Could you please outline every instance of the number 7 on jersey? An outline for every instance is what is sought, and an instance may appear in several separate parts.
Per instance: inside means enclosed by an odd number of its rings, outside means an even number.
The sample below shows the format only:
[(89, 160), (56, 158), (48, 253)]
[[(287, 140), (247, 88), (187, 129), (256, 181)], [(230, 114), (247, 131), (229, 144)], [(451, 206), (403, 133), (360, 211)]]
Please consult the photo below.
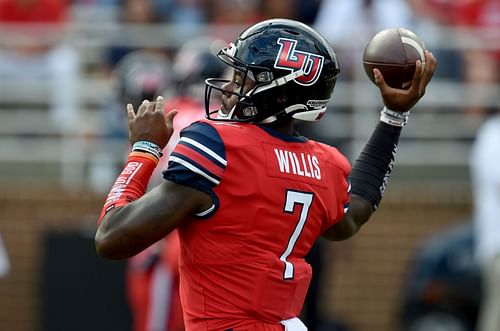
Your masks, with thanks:
[(285, 205), (284, 212), (289, 213), (293, 213), (296, 204), (302, 205), (301, 212), (299, 218), (292, 234), (288, 241), (287, 247), (279, 259), (284, 262), (285, 266), (283, 277), (285, 279), (293, 279), (294, 275), (294, 267), (292, 263), (286, 260), (290, 254), (291, 254), (307, 220), (309, 209), (312, 203), (314, 194), (310, 193), (287, 190), (286, 195)]

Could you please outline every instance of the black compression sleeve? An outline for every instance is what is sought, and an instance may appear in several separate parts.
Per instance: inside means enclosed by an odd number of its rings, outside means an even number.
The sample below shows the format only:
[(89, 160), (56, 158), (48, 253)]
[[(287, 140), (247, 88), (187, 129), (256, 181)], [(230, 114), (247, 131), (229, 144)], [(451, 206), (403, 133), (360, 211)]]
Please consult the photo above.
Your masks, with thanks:
[(350, 177), (351, 187), (351, 192), (367, 200), (372, 206), (374, 210), (377, 208), (382, 198), (390, 175), (392, 170), (401, 131), (401, 127), (392, 126), (380, 121), (353, 166)]

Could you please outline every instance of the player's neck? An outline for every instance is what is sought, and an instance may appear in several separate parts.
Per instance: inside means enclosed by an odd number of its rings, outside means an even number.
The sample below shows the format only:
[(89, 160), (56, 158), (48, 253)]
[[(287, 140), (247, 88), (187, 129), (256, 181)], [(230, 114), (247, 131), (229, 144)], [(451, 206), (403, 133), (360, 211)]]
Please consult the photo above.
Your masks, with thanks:
[(272, 123), (266, 124), (266, 126), (280, 132), (281, 133), (289, 135), (293, 135), (294, 133), (294, 119), (290, 117), (286, 117), (288, 118), (280, 119)]

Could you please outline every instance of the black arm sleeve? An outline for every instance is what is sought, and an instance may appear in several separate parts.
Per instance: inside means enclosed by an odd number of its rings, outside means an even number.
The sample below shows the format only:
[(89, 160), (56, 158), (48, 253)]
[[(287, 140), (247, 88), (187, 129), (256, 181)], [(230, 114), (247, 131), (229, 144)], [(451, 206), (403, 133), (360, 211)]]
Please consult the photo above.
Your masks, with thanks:
[(353, 166), (350, 177), (351, 187), (351, 193), (360, 196), (371, 204), (374, 210), (376, 210), (382, 198), (392, 170), (399, 140), (400, 135), (402, 128), (390, 125), (380, 121)]

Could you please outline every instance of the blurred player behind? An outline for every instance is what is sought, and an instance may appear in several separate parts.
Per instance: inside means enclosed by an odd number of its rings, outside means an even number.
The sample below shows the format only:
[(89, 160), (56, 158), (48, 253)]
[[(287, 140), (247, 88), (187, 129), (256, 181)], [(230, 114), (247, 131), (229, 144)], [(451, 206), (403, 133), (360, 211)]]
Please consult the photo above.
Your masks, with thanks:
[[(122, 100), (135, 104), (145, 99), (154, 99), (158, 95), (169, 95), (168, 102), (165, 103), (165, 112), (175, 109), (180, 110), (174, 121), (175, 133), (163, 151), (163, 155), (148, 185), (149, 190), (160, 183), (162, 172), (167, 168), (169, 155), (179, 140), (179, 132), (192, 123), (205, 117), (204, 100), (204, 80), (209, 77), (223, 75), (224, 65), (217, 59), (214, 49), (219, 48), (224, 42), (207, 38), (189, 40), (177, 51), (172, 67), (167, 59), (162, 56), (143, 51), (136, 51), (126, 56), (118, 66), (119, 72)], [(178, 266), (179, 244), (178, 233), (174, 231), (158, 243), (129, 259), (127, 270), (127, 295), (134, 322), (134, 331), (184, 331), (179, 293), (179, 279)]]

